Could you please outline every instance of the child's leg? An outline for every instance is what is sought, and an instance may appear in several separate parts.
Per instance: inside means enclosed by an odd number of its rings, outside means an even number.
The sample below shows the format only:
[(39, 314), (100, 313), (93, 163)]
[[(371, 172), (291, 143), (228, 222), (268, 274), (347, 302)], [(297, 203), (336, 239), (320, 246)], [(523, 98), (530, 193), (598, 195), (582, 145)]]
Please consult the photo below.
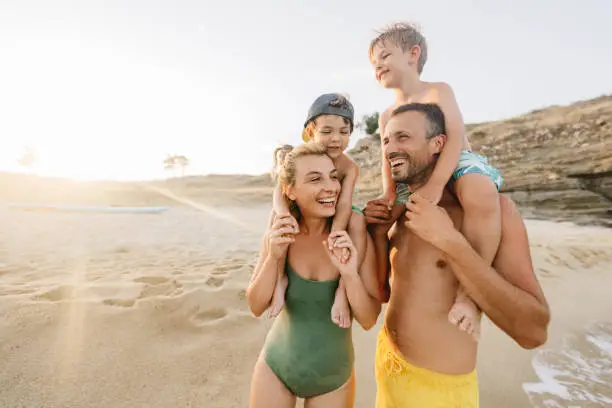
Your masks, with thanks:
[[(497, 187), (487, 175), (476, 173), (470, 173), (462, 176), (456, 180), (455, 185), (456, 193), (464, 212), (463, 221), (461, 231), (477, 253), (491, 265), (497, 252), (501, 237), (501, 214)], [(478, 338), (480, 329), (480, 312), (475, 304), (467, 295), (461, 286), (458, 291), (456, 301), (449, 314), (449, 320), (463, 330)]]
[(335, 293), (335, 297), (334, 302), (332, 306), (331, 313), (331, 318), (334, 323), (340, 327), (347, 328), (351, 326), (351, 317), (350, 308), (343, 279), (341, 276), (338, 287)]
[[(358, 254), (357, 264), (361, 265), (365, 256), (367, 241), (367, 235), (365, 220), (362, 214), (352, 211), (347, 231), (357, 250)], [(331, 312), (332, 321), (340, 327), (347, 328), (351, 326), (352, 320), (346, 289), (343, 279), (340, 277), (339, 285), (336, 291), (334, 303)]]

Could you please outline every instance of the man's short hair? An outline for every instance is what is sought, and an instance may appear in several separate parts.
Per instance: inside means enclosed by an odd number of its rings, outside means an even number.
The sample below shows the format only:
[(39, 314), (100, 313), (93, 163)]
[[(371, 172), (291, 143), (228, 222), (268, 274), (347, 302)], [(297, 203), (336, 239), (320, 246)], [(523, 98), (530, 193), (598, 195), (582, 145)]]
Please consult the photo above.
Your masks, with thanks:
[(369, 48), (369, 57), (372, 58), (374, 47), (380, 44), (384, 45), (387, 41), (392, 44), (401, 48), (404, 52), (409, 50), (415, 45), (420, 47), (421, 52), (417, 66), (418, 73), (421, 74), (428, 57), (428, 49), (426, 39), (420, 31), (417, 25), (406, 22), (398, 22), (387, 26), (378, 32), (378, 36), (371, 41)]
[(437, 104), (427, 103), (429, 104), (417, 103), (410, 103), (399, 106), (391, 112), (391, 118), (404, 112), (413, 111), (420, 112), (425, 115), (427, 122), (427, 127), (426, 138), (428, 139), (442, 134), (446, 134), (445, 121), (445, 117), (443, 112)]

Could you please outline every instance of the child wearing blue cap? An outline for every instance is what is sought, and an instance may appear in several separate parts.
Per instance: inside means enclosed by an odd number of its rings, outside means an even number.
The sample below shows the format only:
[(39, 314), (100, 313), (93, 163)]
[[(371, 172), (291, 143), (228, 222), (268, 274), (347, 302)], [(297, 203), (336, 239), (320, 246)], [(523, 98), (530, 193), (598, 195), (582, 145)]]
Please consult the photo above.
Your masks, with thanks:
[[(328, 155), (332, 160), (338, 172), (341, 185), (341, 191), (336, 203), (336, 212), (333, 218), (330, 236), (327, 243), (331, 250), (340, 251), (340, 249), (334, 249), (334, 233), (338, 231), (347, 231), (357, 247), (365, 247), (367, 241), (365, 220), (360, 210), (352, 206), (352, 197), (358, 174), (358, 165), (343, 152), (348, 146), (350, 136), (354, 128), (354, 108), (346, 97), (337, 93), (328, 93), (320, 96), (314, 101), (309, 110), (303, 129), (302, 138), (307, 143), (313, 142), (324, 146)], [(341, 278), (331, 312), (331, 320), (340, 327), (347, 328), (351, 325), (351, 314), (344, 284)], [(276, 316), (284, 306), (284, 301), (287, 284), (287, 278), (282, 271), (278, 279), (273, 299), (269, 312), (270, 316)], [(280, 215), (290, 215), (290, 210), (282, 196), (282, 192), (277, 184), (274, 192), (273, 205), (273, 211)], [(286, 148), (275, 151), (275, 164), (281, 163), (288, 150)], [(342, 261), (346, 262), (349, 256), (348, 251), (340, 254)], [(363, 254), (359, 254), (358, 264), (363, 261)]]

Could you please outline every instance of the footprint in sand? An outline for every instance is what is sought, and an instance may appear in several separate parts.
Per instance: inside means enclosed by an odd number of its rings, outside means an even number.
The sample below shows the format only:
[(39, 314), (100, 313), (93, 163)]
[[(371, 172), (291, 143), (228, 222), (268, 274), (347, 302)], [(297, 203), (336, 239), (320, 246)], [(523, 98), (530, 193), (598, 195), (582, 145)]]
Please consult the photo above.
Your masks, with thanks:
[(588, 268), (594, 266), (603, 261), (608, 261), (610, 257), (605, 251), (587, 248), (582, 248), (571, 247), (567, 250), (573, 257), (581, 263), (583, 267)]
[(547, 259), (548, 262), (556, 266), (561, 266), (569, 268), (571, 268), (571, 265), (566, 261), (554, 253), (550, 253)]
[(538, 268), (537, 271), (540, 276), (550, 278), (555, 276), (555, 274), (549, 270), (544, 268)]
[(205, 284), (209, 287), (213, 288), (217, 288), (221, 287), (224, 283), (225, 281), (224, 277), (212, 276), (210, 276), (205, 282)]
[(41, 300), (54, 302), (58, 302), (64, 300), (71, 299), (75, 297), (76, 287), (69, 285), (62, 285), (64, 286), (59, 286), (43, 293), (33, 296), (33, 300)]
[(214, 308), (202, 311), (194, 315), (190, 318), (191, 322), (198, 326), (213, 323), (218, 321), (224, 318), (229, 315), (227, 310), (224, 308)]
[(103, 304), (111, 306), (126, 307), (130, 307), (134, 306), (136, 299), (105, 299), (104, 301), (103, 299)]
[(138, 298), (141, 299), (156, 296), (175, 296), (183, 293), (183, 286), (174, 279), (162, 276), (144, 276), (134, 279), (134, 282), (144, 284), (144, 286)]
[(141, 276), (143, 277), (136, 278), (135, 277), (134, 282), (147, 284), (150, 285), (157, 285), (161, 284), (166, 283), (171, 280), (170, 279), (170, 278), (162, 276)]
[(235, 263), (223, 265), (219, 265), (215, 266), (213, 273), (219, 274), (232, 272), (245, 266), (245, 262), (243, 261), (239, 261), (239, 263)]

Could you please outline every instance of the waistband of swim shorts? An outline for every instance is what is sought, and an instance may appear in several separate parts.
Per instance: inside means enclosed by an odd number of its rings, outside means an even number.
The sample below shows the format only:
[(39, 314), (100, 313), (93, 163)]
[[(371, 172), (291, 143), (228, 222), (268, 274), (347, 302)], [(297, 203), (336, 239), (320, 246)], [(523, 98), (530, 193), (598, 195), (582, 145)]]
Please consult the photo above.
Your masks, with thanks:
[(469, 373), (463, 374), (448, 374), (440, 373), (424, 368), (420, 367), (408, 362), (392, 339), (387, 326), (383, 325), (378, 338), (379, 346), (383, 346), (383, 350), (387, 355), (387, 360), (392, 360), (392, 365), (388, 368), (398, 374), (404, 374), (416, 377), (422, 380), (448, 386), (464, 386), (477, 381), (477, 374), (476, 369)]

